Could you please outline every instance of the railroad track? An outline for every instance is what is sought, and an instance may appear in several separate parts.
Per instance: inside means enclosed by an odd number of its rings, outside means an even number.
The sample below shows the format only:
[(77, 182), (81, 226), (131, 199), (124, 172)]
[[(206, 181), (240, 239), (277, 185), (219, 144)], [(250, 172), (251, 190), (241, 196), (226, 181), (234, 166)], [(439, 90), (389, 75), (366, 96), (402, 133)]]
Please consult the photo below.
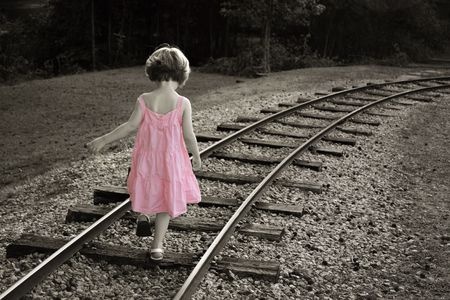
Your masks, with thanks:
[[(208, 269), (229, 270), (240, 275), (258, 276), (267, 280), (277, 280), (279, 273), (279, 265), (276, 260), (262, 262), (229, 257), (214, 261), (235, 231), (270, 241), (279, 241), (284, 228), (259, 224), (241, 224), (251, 208), (279, 214), (289, 214), (301, 217), (305, 212), (301, 206), (275, 204), (257, 201), (271, 184), (304, 190), (320, 194), (325, 187), (319, 183), (276, 179), (289, 164), (321, 172), (321, 162), (297, 159), (301, 154), (307, 151), (324, 155), (342, 156), (343, 152), (338, 149), (315, 146), (320, 140), (352, 147), (357, 143), (358, 135), (370, 136), (383, 119), (394, 116), (397, 111), (420, 102), (430, 102), (441, 93), (449, 93), (450, 77), (439, 77), (368, 85), (349, 89), (335, 87), (331, 94), (319, 93), (316, 99), (298, 99), (296, 103), (280, 103), (278, 108), (261, 109), (262, 117), (239, 116), (234, 123), (224, 123), (217, 126), (218, 133), (225, 131), (229, 134), (197, 134), (198, 142), (214, 142), (210, 146), (200, 152), (202, 159), (222, 159), (239, 161), (246, 163), (276, 166), (267, 174), (259, 176), (202, 171), (196, 172), (197, 179), (257, 185), (245, 199), (202, 196), (201, 206), (235, 207), (233, 215), (226, 221), (221, 222), (183, 217), (172, 220), (169, 227), (179, 230), (195, 230), (210, 233), (210, 237), (206, 238), (204, 250), (197, 253), (166, 253), (162, 262), (151, 262), (144, 249), (132, 249), (91, 242), (120, 218), (135, 220), (135, 215), (129, 212), (131, 206), (126, 189), (122, 187), (99, 187), (94, 192), (94, 206), (73, 206), (67, 213), (66, 222), (94, 222), (70, 241), (44, 236), (24, 235), (7, 247), (7, 257), (18, 257), (34, 252), (50, 253), (49, 257), (16, 283), (0, 295), (0, 299), (16, 299), (24, 295), (58, 267), (79, 251), (86, 256), (115, 263), (133, 264), (148, 267), (186, 267), (194, 269), (177, 293), (174, 299), (187, 299), (192, 296)], [(277, 157), (227, 152), (222, 149), (237, 141), (246, 145), (255, 145), (262, 147), (293, 149), (286, 157)], [(110, 210), (101, 206), (101, 204), (119, 203), (114, 209)], [(304, 130), (308, 133), (299, 133), (295, 129)], [(248, 137), (249, 134), (265, 138)], [(333, 131), (340, 134), (330, 135)]]

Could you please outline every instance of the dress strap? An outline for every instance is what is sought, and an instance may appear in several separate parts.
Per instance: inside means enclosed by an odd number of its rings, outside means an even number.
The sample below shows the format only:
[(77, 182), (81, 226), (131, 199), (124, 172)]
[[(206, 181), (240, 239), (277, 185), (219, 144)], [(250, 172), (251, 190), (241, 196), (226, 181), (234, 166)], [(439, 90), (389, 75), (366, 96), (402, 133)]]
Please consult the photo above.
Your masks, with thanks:
[(146, 107), (143, 97), (142, 99), (142, 95), (141, 94), (138, 98), (138, 101), (140, 105), (140, 107), (142, 111), (142, 113), (145, 113), (147, 107)]
[(183, 101), (183, 96), (181, 96), (178, 98), (177, 105), (177, 112), (176, 114), (178, 119), (181, 125), (182, 121), (182, 117), (183, 113), (182, 107)]

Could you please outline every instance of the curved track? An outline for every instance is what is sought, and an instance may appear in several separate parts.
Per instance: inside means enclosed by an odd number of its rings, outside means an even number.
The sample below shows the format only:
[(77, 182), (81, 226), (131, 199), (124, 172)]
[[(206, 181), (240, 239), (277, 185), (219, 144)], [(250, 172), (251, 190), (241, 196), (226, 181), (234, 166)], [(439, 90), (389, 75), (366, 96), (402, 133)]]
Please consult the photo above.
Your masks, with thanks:
[[(302, 109), (321, 103), (329, 102), (336, 106), (334, 112), (347, 112), (347, 109), (336, 109), (341, 105), (352, 106), (351, 102), (345, 100), (335, 100), (341, 97), (355, 98), (368, 103), (364, 105), (360, 104), (343, 116), (336, 119), (328, 117), (332, 122), (295, 148), (288, 156), (281, 160), (271, 172), (263, 178), (252, 192), (242, 203), (228, 221), (205, 252), (196, 266), (175, 297), (175, 299), (188, 299), (195, 291), (203, 276), (207, 272), (212, 260), (221, 250), (235, 230), (239, 223), (245, 216), (255, 202), (283, 170), (294, 161), (296, 157), (308, 149), (333, 130), (338, 129), (340, 125), (347, 121), (357, 121), (353, 117), (358, 114), (366, 112), (370, 108), (388, 101), (414, 94), (429, 92), (450, 87), (450, 77), (438, 77), (376, 84), (339, 91), (325, 96), (295, 104), (285, 110), (277, 111), (268, 116), (240, 129), (236, 127), (237, 131), (229, 135), (201, 151), (200, 155), (204, 159), (210, 156), (214, 158), (214, 153), (238, 139), (242, 139), (244, 135), (261, 128), (269, 123), (278, 121), (284, 117), (291, 115), (300, 114)], [(94, 239), (118, 219), (127, 213), (131, 209), (130, 200), (126, 199), (116, 207), (63, 246), (7, 290), (0, 295), (0, 299), (15, 299), (24, 295), (48, 275), (82, 248), (85, 244)], [(412, 101), (425, 101), (421, 99), (412, 97)], [(409, 105), (401, 102), (397, 105)], [(369, 98), (374, 96), (380, 99)]]

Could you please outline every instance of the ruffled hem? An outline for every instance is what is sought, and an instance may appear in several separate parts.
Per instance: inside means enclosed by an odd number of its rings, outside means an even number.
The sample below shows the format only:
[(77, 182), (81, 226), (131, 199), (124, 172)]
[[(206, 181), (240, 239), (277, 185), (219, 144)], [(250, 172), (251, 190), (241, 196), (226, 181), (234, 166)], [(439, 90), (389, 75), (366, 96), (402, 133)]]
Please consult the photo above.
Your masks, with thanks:
[[(187, 212), (187, 205), (186, 206), (184, 210), (178, 211), (177, 212), (168, 210), (169, 209), (159, 209), (155, 210), (147, 209), (139, 207), (133, 207), (133, 204), (131, 210), (134, 212), (146, 214), (147, 214), (168, 213), (171, 218), (175, 218)], [(202, 201), (199, 199), (197, 200), (191, 200), (187, 201), (187, 204), (198, 204), (198, 203)]]
[[(171, 217), (175, 217), (187, 211), (187, 205), (201, 202), (201, 193), (195, 177), (187, 176), (183, 182), (173, 181), (169, 183), (163, 179), (156, 177), (152, 178), (151, 181), (141, 178), (142, 180), (136, 180), (139, 175), (135, 176), (130, 176), (127, 184), (133, 211), (144, 213), (149, 213), (168, 212)], [(135, 185), (137, 181), (139, 184)]]

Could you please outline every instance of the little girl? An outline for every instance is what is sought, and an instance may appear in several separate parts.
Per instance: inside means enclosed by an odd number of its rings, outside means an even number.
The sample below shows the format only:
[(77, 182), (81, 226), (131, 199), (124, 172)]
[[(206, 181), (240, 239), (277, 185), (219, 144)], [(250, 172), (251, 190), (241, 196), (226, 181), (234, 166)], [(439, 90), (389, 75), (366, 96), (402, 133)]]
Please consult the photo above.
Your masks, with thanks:
[[(112, 131), (86, 144), (91, 151), (97, 153), (107, 144), (127, 136), (138, 129), (133, 150), (131, 167), (127, 182), (127, 186), (133, 211), (141, 213), (138, 218), (136, 234), (140, 236), (148, 236), (152, 234), (148, 215), (156, 214), (154, 238), (151, 249), (151, 259), (160, 260), (163, 256), (163, 242), (170, 218), (174, 218), (187, 211), (187, 203), (199, 203), (201, 198), (198, 182), (193, 172), (201, 169), (201, 161), (196, 138), (193, 131), (190, 101), (175, 91), (178, 87), (183, 87), (190, 73), (189, 61), (178, 48), (165, 44), (155, 50), (146, 61), (145, 72), (147, 77), (158, 86), (153, 91), (139, 96), (129, 120)], [(187, 148), (193, 154), (192, 167), (190, 162)]]

